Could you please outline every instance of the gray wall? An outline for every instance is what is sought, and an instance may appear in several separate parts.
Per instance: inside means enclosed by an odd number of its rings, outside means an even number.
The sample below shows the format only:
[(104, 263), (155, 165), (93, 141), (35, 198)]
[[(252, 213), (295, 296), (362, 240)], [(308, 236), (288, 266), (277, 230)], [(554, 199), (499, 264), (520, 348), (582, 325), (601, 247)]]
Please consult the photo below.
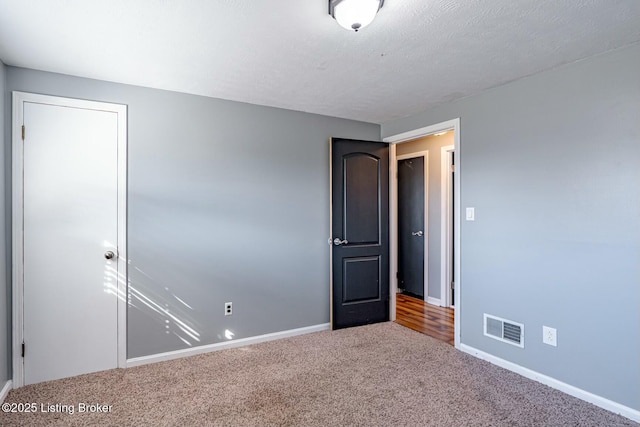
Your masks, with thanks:
[(454, 145), (454, 132), (450, 132), (446, 134), (437, 136), (433, 135), (420, 138), (416, 140), (398, 144), (395, 153), (399, 155), (428, 151), (429, 162), (428, 167), (428, 256), (428, 296), (437, 299), (441, 299), (441, 261), (442, 257), (441, 250), (441, 228), (442, 224), (441, 211), (441, 147)]
[[(11, 261), (7, 259), (7, 249), (10, 244), (6, 238), (5, 227), (0, 227), (0, 267), (0, 346), (0, 389), (11, 376), (11, 368), (10, 349), (11, 345), (10, 322), (11, 305), (10, 292), (10, 282), (6, 266)], [(8, 117), (4, 114), (10, 110), (5, 110), (6, 88), (6, 67), (0, 60), (0, 139), (5, 133), (5, 122), (9, 123)], [(5, 150), (0, 150), (0, 188), (5, 193), (10, 190), (5, 187)], [(0, 209), (0, 224), (6, 224), (5, 218), (10, 215), (10, 210), (4, 209)], [(5, 200), (5, 194), (3, 194), (2, 200)]]
[[(379, 140), (381, 128), (377, 125), (190, 95), (110, 83), (18, 68), (7, 67), (7, 89), (127, 104), (129, 145), (128, 198), (130, 307), (128, 313), (128, 358), (225, 341), (225, 330), (231, 331), (236, 339), (329, 322), (328, 231), (328, 141), (331, 136)], [(225, 318), (223, 308), (226, 301), (233, 301), (233, 315)]]
[[(463, 222), (461, 233), (461, 339), (463, 343), (637, 410), (640, 404), (640, 143), (640, 44), (634, 45), (533, 76), (414, 116), (386, 123), (381, 128), (384, 137), (458, 117), (461, 121), (461, 207), (476, 207), (476, 222)], [(483, 312), (525, 323), (525, 349), (521, 349), (482, 336)], [(542, 325), (558, 328), (558, 348), (542, 344)]]

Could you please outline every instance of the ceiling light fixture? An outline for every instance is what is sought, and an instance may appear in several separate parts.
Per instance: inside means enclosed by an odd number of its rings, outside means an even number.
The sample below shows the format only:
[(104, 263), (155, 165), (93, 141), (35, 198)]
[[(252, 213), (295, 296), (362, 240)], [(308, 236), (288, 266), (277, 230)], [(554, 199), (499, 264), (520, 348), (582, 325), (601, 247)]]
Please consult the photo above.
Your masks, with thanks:
[(356, 32), (370, 24), (374, 19), (379, 9), (383, 6), (384, 0), (329, 0), (329, 14), (337, 21), (339, 25), (348, 30), (353, 30)]

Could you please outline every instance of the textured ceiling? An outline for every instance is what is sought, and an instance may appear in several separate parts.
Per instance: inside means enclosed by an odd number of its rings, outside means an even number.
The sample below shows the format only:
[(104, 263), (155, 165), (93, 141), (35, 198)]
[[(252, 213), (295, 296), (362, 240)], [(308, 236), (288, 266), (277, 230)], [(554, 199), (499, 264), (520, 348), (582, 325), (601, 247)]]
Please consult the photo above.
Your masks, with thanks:
[(640, 40), (640, 0), (386, 0), (375, 21), (359, 33), (344, 31), (327, 13), (327, 0), (0, 0), (0, 59), (10, 65), (291, 109), (378, 123), (422, 111), (440, 103), (467, 96), (531, 74)]

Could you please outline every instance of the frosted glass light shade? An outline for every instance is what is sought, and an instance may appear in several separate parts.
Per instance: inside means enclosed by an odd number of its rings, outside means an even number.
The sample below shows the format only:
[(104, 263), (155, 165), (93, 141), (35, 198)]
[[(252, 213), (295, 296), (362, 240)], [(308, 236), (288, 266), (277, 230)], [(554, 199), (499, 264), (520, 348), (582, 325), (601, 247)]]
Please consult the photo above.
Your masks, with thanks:
[(378, 11), (382, 6), (384, 0), (329, 0), (329, 5), (330, 13), (343, 28), (356, 31), (356, 32), (370, 24), (374, 19)]

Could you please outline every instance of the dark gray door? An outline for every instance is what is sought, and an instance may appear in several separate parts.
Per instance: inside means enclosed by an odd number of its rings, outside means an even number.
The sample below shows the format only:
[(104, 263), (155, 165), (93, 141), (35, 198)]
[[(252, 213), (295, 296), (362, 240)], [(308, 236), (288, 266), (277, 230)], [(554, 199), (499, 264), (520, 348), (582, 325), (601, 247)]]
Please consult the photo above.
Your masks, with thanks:
[(335, 329), (385, 321), (389, 320), (389, 232), (388, 228), (389, 182), (389, 146), (384, 143), (332, 138), (332, 233), (331, 237), (333, 278), (332, 297), (332, 327)]
[(424, 157), (417, 157), (398, 161), (398, 287), (404, 293), (424, 300), (424, 244), (427, 231), (424, 227), (425, 210)]

